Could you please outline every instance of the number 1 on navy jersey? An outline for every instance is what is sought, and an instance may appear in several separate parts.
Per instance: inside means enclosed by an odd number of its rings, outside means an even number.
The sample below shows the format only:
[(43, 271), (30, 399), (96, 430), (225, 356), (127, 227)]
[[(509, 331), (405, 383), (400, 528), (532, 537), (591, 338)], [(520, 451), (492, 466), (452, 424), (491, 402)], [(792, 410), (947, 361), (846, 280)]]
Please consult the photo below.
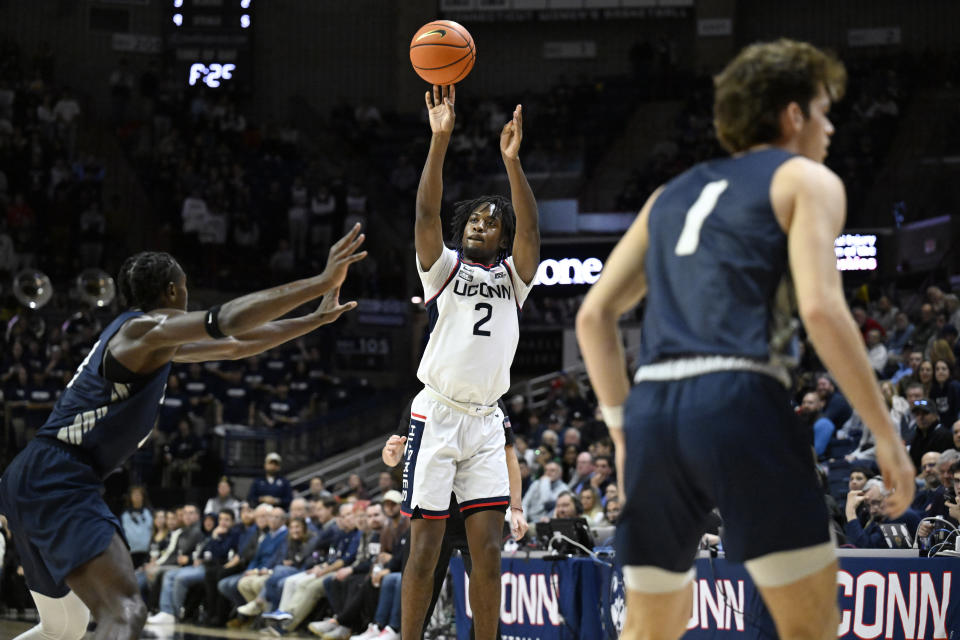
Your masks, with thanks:
[(675, 255), (680, 256), (689, 256), (696, 252), (699, 242), (701, 229), (706, 219), (714, 209), (720, 196), (726, 189), (728, 185), (727, 179), (706, 183), (697, 199), (687, 212), (684, 225), (675, 248)]
[(480, 311), (485, 311), (486, 315), (477, 322), (475, 324), (473, 330), (474, 335), (491, 337), (491, 332), (480, 328), (489, 321), (492, 317), (493, 308), (491, 304), (482, 302), (475, 305), (475, 310)]

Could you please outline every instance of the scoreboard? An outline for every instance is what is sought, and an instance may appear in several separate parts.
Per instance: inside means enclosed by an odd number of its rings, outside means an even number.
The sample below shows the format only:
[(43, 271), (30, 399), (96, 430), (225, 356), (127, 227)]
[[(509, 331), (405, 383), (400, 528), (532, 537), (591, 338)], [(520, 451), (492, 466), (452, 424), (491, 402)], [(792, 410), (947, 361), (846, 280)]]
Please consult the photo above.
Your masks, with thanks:
[(164, 0), (166, 4), (164, 36), (165, 61), (169, 68), (173, 68), (176, 75), (185, 85), (232, 91), (249, 92), (253, 77), (253, 38), (256, 24), (255, 5), (258, 0)]

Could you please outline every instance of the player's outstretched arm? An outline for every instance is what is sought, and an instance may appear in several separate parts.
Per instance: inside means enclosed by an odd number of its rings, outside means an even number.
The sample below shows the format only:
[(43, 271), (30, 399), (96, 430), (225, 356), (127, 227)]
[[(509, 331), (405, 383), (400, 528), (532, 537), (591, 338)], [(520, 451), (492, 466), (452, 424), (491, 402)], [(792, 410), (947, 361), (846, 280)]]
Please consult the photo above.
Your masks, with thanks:
[(326, 292), (319, 306), (314, 312), (300, 317), (273, 321), (247, 333), (222, 340), (209, 340), (181, 345), (174, 356), (174, 362), (203, 362), (213, 360), (236, 360), (259, 354), (308, 333), (321, 326), (334, 322), (345, 312), (357, 307), (356, 301), (339, 304), (339, 287)]
[(537, 272), (539, 266), (540, 236), (537, 204), (534, 195), (523, 171), (519, 158), (519, 150), (522, 137), (522, 105), (517, 105), (510, 122), (505, 124), (500, 135), (500, 149), (510, 184), (512, 204), (516, 215), (516, 226), (513, 245), (513, 258), (518, 276), (527, 284), (531, 283)]
[(775, 174), (771, 187), (771, 198), (778, 213), (792, 209), (788, 231), (788, 244), (790, 268), (796, 289), (800, 316), (818, 354), (860, 416), (876, 438), (877, 459), (887, 487), (894, 490), (889, 500), (890, 511), (899, 516), (910, 506), (915, 490), (915, 471), (889, 415), (867, 355), (862, 337), (847, 306), (833, 248), (835, 239), (842, 231), (845, 218), (845, 194), (843, 184), (833, 172), (821, 164), (796, 157), (784, 164)]
[(432, 135), (429, 151), (419, 183), (416, 200), (415, 243), (417, 256), (422, 270), (429, 270), (443, 252), (442, 222), (440, 217), (442, 201), (443, 183), (442, 174), (443, 164), (455, 121), (455, 85), (441, 87), (434, 85), (431, 92), (426, 92), (425, 98)]
[[(365, 238), (358, 223), (347, 234), (331, 247), (328, 262), (323, 272), (319, 275), (245, 295), (225, 303), (220, 309), (217, 318), (219, 329), (226, 337), (245, 334), (277, 318), (341, 285), (345, 279), (350, 265), (364, 259), (368, 252), (357, 252)], [(181, 345), (190, 342), (203, 340), (209, 336), (207, 329), (209, 312), (192, 312), (177, 314), (168, 314), (139, 337), (139, 342), (147, 348), (158, 348)]]
[(650, 209), (659, 193), (659, 189), (648, 200), (631, 226), (612, 251), (599, 279), (588, 292), (577, 314), (576, 325), (577, 338), (591, 382), (601, 406), (618, 407), (625, 401), (629, 388), (626, 370), (626, 362), (617, 326), (620, 317), (639, 302), (646, 293), (646, 279), (644, 269), (644, 259), (648, 246), (648, 222)]

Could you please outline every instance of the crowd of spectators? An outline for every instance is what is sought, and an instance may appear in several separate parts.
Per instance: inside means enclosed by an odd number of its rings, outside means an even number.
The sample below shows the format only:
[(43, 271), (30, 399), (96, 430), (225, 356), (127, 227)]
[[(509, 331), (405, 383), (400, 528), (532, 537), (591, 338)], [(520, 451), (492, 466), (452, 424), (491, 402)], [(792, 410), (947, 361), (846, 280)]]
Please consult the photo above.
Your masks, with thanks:
[[(938, 517), (950, 527), (957, 527), (960, 519), (954, 475), (960, 476), (960, 381), (956, 364), (960, 354), (960, 305), (955, 294), (945, 294), (939, 287), (929, 286), (916, 314), (900, 308), (890, 296), (880, 295), (870, 302), (856, 301), (852, 308), (892, 420), (917, 470), (917, 496), (909, 511), (896, 518), (888, 517), (884, 499), (888, 493), (876, 466), (875, 440), (826, 373), (800, 375), (797, 386), (798, 414), (802, 423), (809, 427), (840, 542), (863, 548), (887, 548), (889, 544), (880, 525), (902, 523), (924, 551), (946, 542), (935, 538), (933, 521), (924, 519)], [(815, 363), (811, 353), (803, 360), (808, 367)], [(937, 530), (951, 533), (941, 525)]]
[(7, 278), (22, 267), (37, 266), (54, 278), (74, 276), (81, 266), (99, 264), (108, 236), (101, 189), (105, 174), (102, 162), (92, 155), (77, 153), (78, 126), (85, 114), (80, 99), (72, 88), (56, 77), (56, 58), (49, 44), (43, 42), (31, 57), (12, 41), (2, 40), (0, 44), (0, 212), (0, 278)]

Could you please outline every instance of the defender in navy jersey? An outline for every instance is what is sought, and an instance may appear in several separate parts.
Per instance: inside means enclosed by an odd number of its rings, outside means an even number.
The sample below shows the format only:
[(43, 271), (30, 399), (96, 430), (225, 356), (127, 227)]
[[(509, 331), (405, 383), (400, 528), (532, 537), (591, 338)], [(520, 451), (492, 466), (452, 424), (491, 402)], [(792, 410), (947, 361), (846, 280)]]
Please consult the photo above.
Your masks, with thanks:
[[(846, 81), (843, 64), (806, 43), (782, 40), (748, 47), (715, 79), (715, 123), (720, 141), (734, 156), (699, 164), (655, 191), (614, 251), (578, 313), (577, 332), (587, 368), (615, 443), (621, 490), (626, 499), (617, 531), (617, 550), (627, 589), (627, 617), (622, 637), (678, 638), (685, 632), (691, 608), (694, 557), (710, 511), (719, 508), (725, 524), (724, 549), (728, 559), (745, 563), (784, 638), (835, 638), (839, 617), (836, 598), (836, 565), (825, 506), (815, 476), (810, 441), (790, 410), (787, 372), (778, 351), (791, 334), (792, 316), (783, 306), (786, 279), (792, 279), (801, 318), (818, 352), (877, 439), (877, 461), (892, 492), (889, 508), (899, 514), (909, 506), (914, 491), (913, 468), (889, 418), (859, 332), (847, 308), (833, 252), (834, 238), (843, 230), (845, 198), (842, 182), (822, 164), (834, 129), (826, 114), (832, 101), (840, 98)], [(639, 365), (631, 391), (616, 327), (619, 317), (645, 297)]]
[(496, 402), (509, 388), (509, 372), (519, 339), (519, 312), (533, 284), (539, 262), (539, 230), (536, 203), (518, 158), (522, 132), (522, 110), (519, 104), (500, 134), (500, 150), (511, 188), (511, 202), (500, 196), (485, 196), (456, 204), (452, 224), (456, 250), (444, 246), (441, 220), (442, 166), (454, 125), (455, 87), (436, 87), (425, 95), (433, 135), (417, 193), (415, 230), (416, 262), (427, 302), (430, 337), (417, 374), (424, 387), (412, 403), (403, 463), (402, 511), (412, 518), (409, 561), (404, 569), (401, 636), (418, 639), (430, 600), (433, 576), (449, 511), (451, 491), (456, 495), (474, 561), (470, 592), (477, 639), (492, 640), (496, 636), (500, 607), (500, 541), (504, 512), (509, 504), (514, 528), (522, 518), (522, 505), (510, 496), (503, 432), (503, 415)]
[[(138, 638), (146, 617), (121, 525), (102, 500), (103, 479), (128, 459), (148, 439), (157, 419), (171, 363), (243, 358), (269, 349), (335, 320), (357, 303), (339, 304), (338, 293), (350, 265), (366, 257), (366, 252), (356, 252), (364, 239), (358, 225), (331, 248), (328, 265), (321, 275), (247, 295), (203, 312), (187, 312), (186, 276), (175, 260), (166, 253), (140, 253), (126, 260), (117, 279), (120, 290), (130, 307), (106, 327), (57, 402), (48, 420), (0, 477), (0, 513), (6, 517), (23, 565), (25, 578), (40, 613), (40, 624), (19, 636), (18, 640), (80, 639), (85, 634), (90, 610), (98, 622), (95, 638)], [(315, 312), (296, 318), (275, 319), (320, 296), (324, 298)]]

